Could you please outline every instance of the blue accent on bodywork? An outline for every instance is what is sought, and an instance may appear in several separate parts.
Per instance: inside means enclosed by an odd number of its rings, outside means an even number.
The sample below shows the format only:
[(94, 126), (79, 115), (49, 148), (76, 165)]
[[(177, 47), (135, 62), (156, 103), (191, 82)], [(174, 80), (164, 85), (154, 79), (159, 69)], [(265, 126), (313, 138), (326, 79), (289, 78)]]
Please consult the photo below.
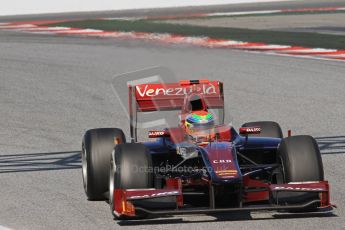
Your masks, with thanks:
[(247, 137), (249, 138), (243, 137), (238, 135), (236, 139), (235, 138), (234, 143), (236, 146), (240, 151), (244, 149), (248, 150), (249, 149), (259, 149), (268, 150), (277, 149), (282, 139), (278, 138), (258, 137)]
[[(214, 148), (222, 149), (226, 148), (231, 149), (228, 154), (232, 154), (233, 164), (238, 171), (238, 177), (232, 178), (228, 178), (224, 179), (217, 176), (209, 159), (207, 149), (200, 146), (196, 146), (200, 154), (212, 182), (221, 184), (224, 183), (242, 183), (242, 176), (239, 164), (237, 158), (237, 151), (241, 152), (245, 150), (277, 150), (282, 139), (278, 138), (254, 137), (248, 137), (240, 136), (233, 128), (231, 131), (231, 140), (228, 142), (212, 142), (210, 145)], [(149, 149), (150, 154), (161, 154), (170, 153), (176, 149), (176, 145), (167, 137), (159, 137), (154, 141), (146, 142), (142, 143)], [(268, 168), (272, 166), (265, 165), (258, 168)]]
[(210, 161), (208, 157), (208, 153), (206, 149), (201, 147), (199, 149), (200, 152), (205, 165), (207, 170), (210, 175), (211, 179), (213, 183), (239, 183), (242, 181), (242, 177), (239, 165), (238, 164), (236, 150), (235, 146), (231, 145), (233, 144), (229, 142), (212, 142), (211, 144), (212, 148), (221, 149), (229, 149), (230, 147), (231, 151), (230, 150), (229, 154), (232, 154), (233, 162), (232, 161), (233, 164), (236, 168), (238, 172), (238, 176), (234, 178), (226, 178), (228, 179), (221, 178), (217, 176)]

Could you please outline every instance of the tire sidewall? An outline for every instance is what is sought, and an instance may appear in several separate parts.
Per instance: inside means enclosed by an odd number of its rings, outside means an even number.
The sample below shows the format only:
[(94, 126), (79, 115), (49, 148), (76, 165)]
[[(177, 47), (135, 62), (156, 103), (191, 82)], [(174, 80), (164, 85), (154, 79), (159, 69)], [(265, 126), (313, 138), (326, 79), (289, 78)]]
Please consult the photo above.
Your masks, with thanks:
[(125, 137), (123, 131), (119, 129), (115, 128), (104, 128), (102, 129), (96, 129), (88, 130), (85, 134), (83, 139), (82, 148), (82, 167), (83, 183), (85, 192), (89, 200), (104, 200), (107, 198), (106, 195), (109, 188), (108, 182), (109, 178), (109, 173), (111, 154), (114, 148), (116, 138), (120, 139), (120, 142), (126, 142)]

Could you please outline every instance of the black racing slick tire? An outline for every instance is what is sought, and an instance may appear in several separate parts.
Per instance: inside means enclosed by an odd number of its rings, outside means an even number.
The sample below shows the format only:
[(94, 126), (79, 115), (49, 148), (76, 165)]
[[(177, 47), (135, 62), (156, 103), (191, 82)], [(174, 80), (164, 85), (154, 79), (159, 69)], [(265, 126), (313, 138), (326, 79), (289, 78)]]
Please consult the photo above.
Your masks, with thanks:
[[(293, 136), (285, 138), (281, 141), (278, 151), (278, 160), (281, 164), (282, 168), (282, 180), (284, 180), (279, 183), (302, 182), (307, 182), (324, 181), (324, 173), (322, 160), (320, 151), (318, 145), (316, 141), (313, 137), (305, 135), (301, 135), (299, 136)], [(279, 196), (279, 203), (292, 204), (306, 202), (318, 199), (318, 193), (296, 192), (284, 192), (283, 196)]]
[(114, 157), (116, 167), (115, 174), (115, 187), (121, 189), (130, 189), (149, 188), (153, 188), (153, 181), (152, 160), (147, 148), (145, 145), (138, 143), (129, 143), (125, 144), (122, 144), (115, 147)]
[(111, 153), (113, 152), (114, 148), (117, 143), (125, 143), (126, 141), (124, 133), (121, 129), (113, 128), (101, 128), (99, 129), (94, 129), (88, 130), (85, 134), (83, 138), (81, 156), (82, 154), (82, 167), (83, 183), (85, 192), (89, 200), (104, 200), (107, 198), (109, 175), (109, 170), (110, 166), (109, 164), (111, 157)]
[(249, 122), (242, 125), (242, 127), (259, 127), (261, 128), (261, 132), (257, 134), (250, 134), (247, 136), (258, 137), (266, 137), (279, 138), (283, 138), (283, 133), (281, 128), (279, 124), (275, 122), (271, 121), (258, 121), (256, 122)]
[(125, 144), (116, 145), (115, 150), (112, 154), (110, 163), (109, 190), (109, 202), (111, 211), (115, 218), (120, 219), (136, 219), (141, 218), (146, 216), (144, 215), (136, 214), (136, 216), (131, 218), (123, 216), (119, 217), (114, 215), (114, 193), (115, 189), (149, 189), (154, 187), (153, 171), (152, 162), (151, 156), (146, 146), (140, 143), (129, 143)]

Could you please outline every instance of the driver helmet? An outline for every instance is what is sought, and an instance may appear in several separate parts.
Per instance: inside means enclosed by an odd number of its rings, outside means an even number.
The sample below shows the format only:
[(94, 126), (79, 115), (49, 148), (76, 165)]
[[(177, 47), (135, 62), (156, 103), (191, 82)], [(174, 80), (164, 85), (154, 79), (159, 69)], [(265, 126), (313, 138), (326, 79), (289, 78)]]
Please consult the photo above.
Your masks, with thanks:
[(206, 137), (209, 136), (215, 125), (215, 119), (212, 113), (211, 113), (207, 111), (201, 110), (199, 111), (194, 111), (190, 113), (192, 114), (187, 115), (184, 126), (187, 133), (188, 134), (192, 136), (202, 136)]

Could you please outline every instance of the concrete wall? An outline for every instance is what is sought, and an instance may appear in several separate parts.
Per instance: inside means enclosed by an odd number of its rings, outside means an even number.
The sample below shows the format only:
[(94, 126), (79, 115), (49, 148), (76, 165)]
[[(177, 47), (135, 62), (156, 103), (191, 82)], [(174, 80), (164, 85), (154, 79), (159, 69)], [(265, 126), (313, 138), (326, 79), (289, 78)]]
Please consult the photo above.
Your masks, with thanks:
[(198, 0), (129, 0), (0, 0), (1, 5), (0, 10), (0, 15), (13, 15), (30, 14), (49, 13), (72, 12), (95, 11), (113, 10), (130, 9), (156, 8), (161, 7), (187, 6), (200, 5), (207, 5), (224, 4), (235, 3), (258, 2), (285, 1), (283, 0)]

